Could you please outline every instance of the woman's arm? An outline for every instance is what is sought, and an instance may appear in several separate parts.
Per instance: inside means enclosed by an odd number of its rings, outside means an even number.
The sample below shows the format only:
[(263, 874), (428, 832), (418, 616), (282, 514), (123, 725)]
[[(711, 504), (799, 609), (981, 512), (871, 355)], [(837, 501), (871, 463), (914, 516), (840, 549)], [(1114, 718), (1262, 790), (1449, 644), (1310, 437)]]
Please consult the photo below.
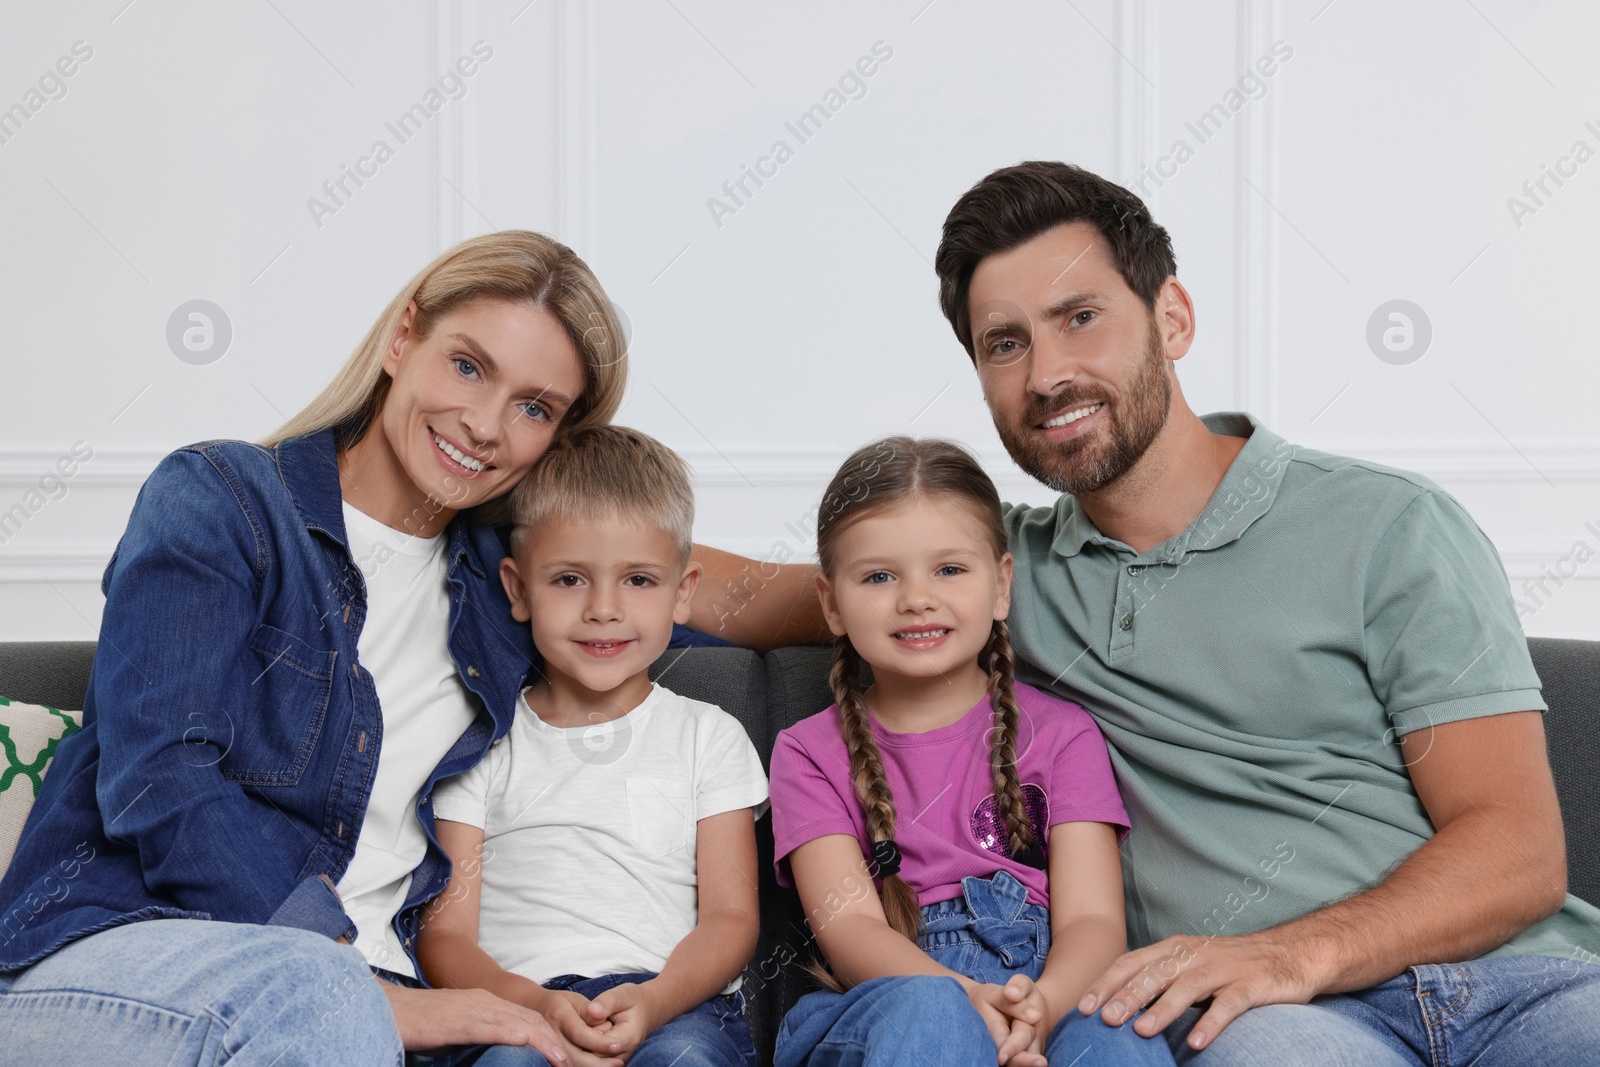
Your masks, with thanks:
[[(539, 1012), (571, 1045), (597, 1053), (616, 1053), (622, 1049), (616, 1039), (585, 1024), (577, 1012), (588, 1005), (585, 998), (545, 989), (531, 979), (505, 971), (479, 944), (479, 923), (484, 832), (482, 828), (441, 819), (435, 822), (440, 848), (451, 858), (452, 874), (448, 888), (423, 911), (416, 952), (427, 982), (442, 989), (485, 990), (501, 999)], [(490, 1037), (482, 1040), (494, 1043), (518, 1044)]]
[[(261, 708), (263, 664), (254, 643), (295, 639), (259, 626), (262, 610), (259, 591), (270, 554), (256, 500), (231, 490), (217, 463), (239, 482), (225, 456), (185, 450), (167, 456), (145, 482), (103, 583), (106, 599), (90, 685), (100, 744), (96, 797), (107, 837), (136, 848), (145, 889), (185, 909), (207, 913), (216, 920), (295, 925), (338, 938), (352, 929), (330, 880), (313, 876), (302, 881), (273, 842), (282, 831), (279, 816), (224, 775), (224, 761), (248, 760), (249, 714), (312, 715), (313, 707)], [(318, 669), (284, 643), (275, 670)]]
[(718, 995), (752, 958), (758, 940), (760, 919), (756, 877), (757, 858), (753, 812), (746, 807), (697, 820), (697, 865), (698, 913), (696, 927), (675, 946), (657, 978), (641, 984), (618, 986), (595, 997), (585, 1017), (593, 1024), (609, 1016), (624, 1051), (630, 1050), (654, 1029)]

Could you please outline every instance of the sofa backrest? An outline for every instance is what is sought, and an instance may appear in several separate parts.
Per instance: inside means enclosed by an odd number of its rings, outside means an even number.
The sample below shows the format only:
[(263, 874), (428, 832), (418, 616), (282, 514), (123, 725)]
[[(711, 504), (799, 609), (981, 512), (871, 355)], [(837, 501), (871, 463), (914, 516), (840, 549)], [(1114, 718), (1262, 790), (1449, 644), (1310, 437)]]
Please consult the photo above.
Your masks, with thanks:
[[(1600, 642), (1533, 639), (1528, 644), (1551, 710), (1545, 719), (1550, 759), (1564, 815), (1571, 892), (1600, 904), (1600, 746), (1594, 727), (1600, 720)], [(827, 680), (831, 657), (826, 648), (781, 648), (763, 656), (738, 648), (698, 648), (668, 651), (651, 669), (652, 678), (685, 696), (718, 704), (744, 724), (766, 767), (776, 734), (832, 702)], [(758, 821), (759, 888), (761, 896), (762, 932), (755, 958), (745, 973), (747, 1015), (762, 1062), (769, 1063), (776, 1027), (784, 1012), (813, 985), (804, 970), (815, 950), (797, 895), (778, 886), (773, 872), (770, 818)], [(61, 708), (81, 709), (95, 646), (92, 642), (0, 643), (0, 696)]]

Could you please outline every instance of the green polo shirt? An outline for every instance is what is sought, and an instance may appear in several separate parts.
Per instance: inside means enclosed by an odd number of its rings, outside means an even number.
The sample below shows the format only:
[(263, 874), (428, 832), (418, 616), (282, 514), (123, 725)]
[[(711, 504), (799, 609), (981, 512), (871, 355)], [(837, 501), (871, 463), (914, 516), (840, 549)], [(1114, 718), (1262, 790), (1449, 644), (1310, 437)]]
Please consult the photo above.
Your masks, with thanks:
[[(1023, 680), (1085, 704), (1104, 731), (1134, 829), (1122, 845), (1129, 937), (1135, 948), (1174, 934), (1236, 934), (1262, 930), (1373, 886), (1434, 833), (1404, 765), (1396, 738), (1418, 728), (1483, 716), (1546, 708), (1495, 548), (1456, 501), (1423, 477), (1291, 445), (1244, 414), (1206, 415), (1209, 429), (1248, 439), (1200, 517), (1183, 533), (1143, 553), (1101, 534), (1069, 495), (1049, 507), (1007, 506), (1006, 519), (1016, 566), (1010, 622)], [(1600, 951), (1600, 911), (1570, 894), (1563, 909), (1490, 954), (1548, 954), (1590, 959)]]

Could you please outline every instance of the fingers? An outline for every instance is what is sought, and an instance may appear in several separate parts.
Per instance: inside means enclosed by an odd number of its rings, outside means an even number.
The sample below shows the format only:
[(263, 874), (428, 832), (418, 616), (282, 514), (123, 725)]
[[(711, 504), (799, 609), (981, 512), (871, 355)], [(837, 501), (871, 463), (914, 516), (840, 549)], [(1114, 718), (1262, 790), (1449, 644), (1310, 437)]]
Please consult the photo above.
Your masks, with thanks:
[(1224, 988), (1213, 997), (1211, 1004), (1188, 1034), (1187, 1044), (1196, 1051), (1207, 1047), (1225, 1027), (1254, 1005), (1255, 1001), (1235, 985)]
[(972, 1003), (998, 1049), (1004, 1044), (1010, 1035), (1011, 1023), (992, 1003), (980, 998), (973, 998)]
[[(1113, 993), (1127, 988), (1146, 966), (1148, 960), (1166, 955), (1167, 942), (1160, 942), (1155, 945), (1124, 954), (1116, 959), (1090, 986), (1078, 1006), (1079, 1012), (1088, 1015), (1099, 1009), (1113, 998)], [(1153, 995), (1160, 990), (1152, 990), (1149, 995)]]
[(1013, 1020), (1008, 1034), (999, 1045), (998, 1054), (998, 1063), (1004, 1065), (1014, 1065), (1018, 1056), (1024, 1053), (1035, 1042), (1035, 1028), (1029, 1023)]

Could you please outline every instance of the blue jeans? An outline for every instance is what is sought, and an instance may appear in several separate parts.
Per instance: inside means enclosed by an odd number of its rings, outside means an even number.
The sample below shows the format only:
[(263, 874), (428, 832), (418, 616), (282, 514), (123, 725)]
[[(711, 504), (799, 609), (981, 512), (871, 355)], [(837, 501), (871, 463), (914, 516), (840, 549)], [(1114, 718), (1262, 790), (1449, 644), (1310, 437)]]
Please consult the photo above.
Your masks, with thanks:
[[(998, 1048), (960, 984), (947, 977), (899, 976), (870, 980), (841, 994), (823, 990), (805, 995), (785, 1017), (777, 1038), (775, 1067), (830, 1067), (928, 1064), (992, 1067)], [(925, 931), (918, 944), (939, 964), (980, 982), (1003, 984), (1017, 972), (1036, 980), (1042, 972), (1051, 937), (1048, 909), (1027, 902), (1025, 886), (1002, 870), (989, 879), (964, 878), (963, 896), (922, 908)], [(1074, 1010), (1058, 1022), (1046, 1043), (1045, 1054), (1052, 1064), (1109, 1067), (1172, 1067), (1173, 1058), (1162, 1038), (1140, 1038), (1127, 1022), (1116, 1029)]]
[(0, 1045), (6, 1064), (95, 1065), (190, 1065), (252, 1067), (341, 1064), (402, 1064), (401, 1042), (387, 999), (357, 949), (302, 929), (169, 918), (121, 925), (72, 942), (27, 969), (0, 975)]
[(1178, 1063), (1188, 1067), (1484, 1067), (1560, 1067), (1600, 1062), (1600, 966), (1549, 956), (1507, 956), (1456, 964), (1419, 966), (1374, 987), (1352, 993), (1317, 997), (1306, 1005), (1268, 1005), (1249, 1010), (1226, 1028), (1205, 1051), (1196, 1053), (1181, 1044), (1200, 1013), (1190, 1010), (1166, 1031)]
[[(631, 1067), (755, 1067), (757, 1058), (744, 1016), (744, 996), (737, 992), (716, 997), (665, 1023), (645, 1037), (627, 1061)], [(482, 1067), (549, 1067), (547, 1059), (529, 1046), (486, 1046), (475, 1060), (469, 1055), (455, 1062)], [(566, 976), (544, 983), (547, 988), (566, 989), (591, 999), (620, 984), (643, 982), (656, 976), (650, 973), (608, 975), (595, 978)]]

